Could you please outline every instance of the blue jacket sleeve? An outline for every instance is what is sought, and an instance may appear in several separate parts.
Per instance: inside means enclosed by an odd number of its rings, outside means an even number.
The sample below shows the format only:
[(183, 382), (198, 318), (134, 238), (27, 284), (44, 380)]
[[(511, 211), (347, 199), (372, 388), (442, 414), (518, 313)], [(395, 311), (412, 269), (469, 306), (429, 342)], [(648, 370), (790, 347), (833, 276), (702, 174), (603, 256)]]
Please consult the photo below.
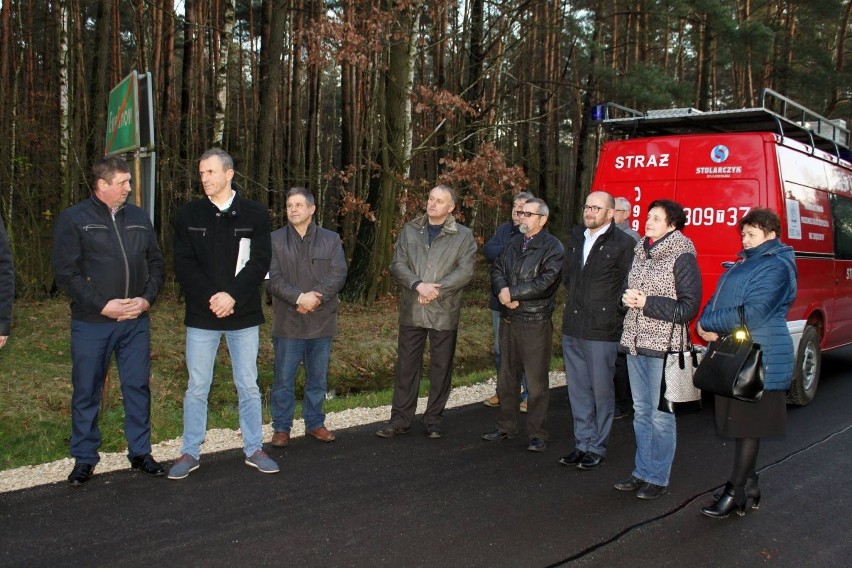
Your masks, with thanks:
[(788, 267), (782, 262), (771, 262), (762, 267), (751, 275), (747, 286), (743, 287), (740, 291), (742, 295), (742, 302), (712, 309), (721, 291), (717, 288), (710, 300), (704, 308), (699, 321), (702, 329), (722, 334), (728, 334), (740, 326), (739, 305), (744, 305), (745, 318), (747, 327), (754, 328), (762, 327), (780, 303), (782, 303), (789, 292), (787, 284), (790, 278)]
[(486, 259), (489, 264), (493, 263), (501, 253), (512, 236), (513, 224), (508, 222), (500, 225), (493, 236), (486, 242), (483, 248), (483, 252)]

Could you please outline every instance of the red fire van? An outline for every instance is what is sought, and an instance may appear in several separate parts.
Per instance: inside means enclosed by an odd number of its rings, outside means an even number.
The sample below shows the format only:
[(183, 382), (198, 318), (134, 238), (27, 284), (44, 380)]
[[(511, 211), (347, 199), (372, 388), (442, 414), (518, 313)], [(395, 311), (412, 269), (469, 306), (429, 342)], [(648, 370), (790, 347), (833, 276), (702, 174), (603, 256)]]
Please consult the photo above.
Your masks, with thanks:
[(632, 201), (632, 226), (642, 234), (648, 204), (655, 199), (671, 199), (683, 205), (688, 216), (684, 233), (694, 241), (703, 278), (704, 302), (708, 300), (722, 271), (722, 262), (734, 260), (742, 245), (736, 222), (753, 207), (768, 207), (779, 213), (783, 224), (781, 239), (795, 249), (799, 274), (798, 295), (788, 314), (788, 325), (798, 357), (787, 402), (804, 406), (814, 398), (819, 378), (822, 351), (852, 344), (852, 168), (848, 130), (767, 89), (762, 95), (762, 107), (727, 111), (700, 112), (690, 108), (642, 113), (611, 105), (634, 115), (620, 118), (598, 117), (611, 139), (603, 145), (592, 187)]

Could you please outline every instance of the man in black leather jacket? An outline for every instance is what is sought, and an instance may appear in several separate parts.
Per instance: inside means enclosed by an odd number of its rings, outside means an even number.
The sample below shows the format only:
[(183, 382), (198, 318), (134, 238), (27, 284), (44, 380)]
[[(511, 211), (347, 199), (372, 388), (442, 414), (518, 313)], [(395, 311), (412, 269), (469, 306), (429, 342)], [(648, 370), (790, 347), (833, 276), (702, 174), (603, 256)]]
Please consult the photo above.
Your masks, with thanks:
[(549, 400), (549, 369), (553, 340), (552, 314), (555, 306), (555, 296), (559, 286), (564, 251), (561, 242), (544, 228), (550, 212), (544, 200), (533, 198), (525, 203), (520, 214), (520, 234), (514, 236), (494, 263), (491, 270), (492, 291), (496, 294), (501, 305), (500, 347), (501, 357), (497, 388), (500, 405), (497, 429), (482, 435), (483, 440), (492, 441), (514, 437), (518, 434), (520, 375), (525, 371), (528, 387), (528, 407), (527, 430), (530, 451), (545, 450), (547, 439), (546, 419)]
[(151, 457), (150, 390), (150, 330), (148, 312), (163, 283), (164, 260), (147, 212), (126, 202), (131, 189), (129, 168), (121, 158), (109, 157), (96, 162), (93, 167), (95, 188), (90, 198), (64, 210), (56, 220), (51, 264), (58, 287), (71, 298), (72, 415), (71, 454), (75, 459), (75, 465), (67, 481), (74, 487), (89, 481), (99, 460), (100, 432), (97, 425), (102, 386), (113, 352), (116, 356), (125, 412), (125, 430), (131, 467), (153, 476), (164, 475), (164, 468)]

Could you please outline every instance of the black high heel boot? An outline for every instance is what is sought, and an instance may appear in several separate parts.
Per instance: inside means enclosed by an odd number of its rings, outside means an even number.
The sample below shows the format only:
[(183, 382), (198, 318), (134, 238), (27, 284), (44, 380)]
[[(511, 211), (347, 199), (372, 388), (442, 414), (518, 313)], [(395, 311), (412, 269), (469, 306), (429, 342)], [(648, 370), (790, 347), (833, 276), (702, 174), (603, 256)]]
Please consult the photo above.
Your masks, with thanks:
[[(758, 484), (760, 475), (756, 474), (748, 479), (747, 478), (744, 489), (745, 495), (747, 499), (752, 499), (752, 503), (751, 508), (756, 510), (759, 509), (759, 504), (761, 497), (761, 491)], [(724, 489), (714, 493), (713, 496), (714, 501), (718, 501), (723, 494)]]
[(752, 503), (751, 508), (755, 510), (759, 508), (759, 504), (761, 497), (761, 492), (758, 483), (760, 477), (756, 474), (748, 479), (747, 480), (745, 486), (745, 493), (746, 499), (752, 498)]
[(701, 512), (707, 516), (715, 518), (725, 518), (729, 516), (731, 512), (736, 511), (737, 515), (742, 516), (745, 514), (746, 501), (745, 486), (735, 486), (728, 481), (723, 492), (718, 500), (711, 506), (702, 508)]

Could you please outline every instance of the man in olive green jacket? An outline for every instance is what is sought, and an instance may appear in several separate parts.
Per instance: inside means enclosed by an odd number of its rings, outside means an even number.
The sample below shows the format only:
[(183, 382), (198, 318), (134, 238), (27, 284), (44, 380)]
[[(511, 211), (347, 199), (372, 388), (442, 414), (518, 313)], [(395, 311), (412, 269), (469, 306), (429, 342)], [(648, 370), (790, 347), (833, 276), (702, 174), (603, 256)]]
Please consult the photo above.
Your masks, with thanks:
[(390, 268), (393, 277), (401, 284), (397, 372), (390, 421), (375, 433), (382, 438), (408, 432), (415, 413), (425, 346), (428, 336), (430, 347), (430, 390), (428, 403), (423, 418), (427, 436), (438, 439), (442, 436), (441, 419), (451, 388), (452, 365), (455, 349), (463, 289), (472, 279), (476, 254), (476, 244), (471, 231), (456, 222), (451, 213), (455, 208), (456, 198), (450, 186), (438, 185), (429, 194), (426, 215), (409, 222), (404, 226), (397, 242)]

